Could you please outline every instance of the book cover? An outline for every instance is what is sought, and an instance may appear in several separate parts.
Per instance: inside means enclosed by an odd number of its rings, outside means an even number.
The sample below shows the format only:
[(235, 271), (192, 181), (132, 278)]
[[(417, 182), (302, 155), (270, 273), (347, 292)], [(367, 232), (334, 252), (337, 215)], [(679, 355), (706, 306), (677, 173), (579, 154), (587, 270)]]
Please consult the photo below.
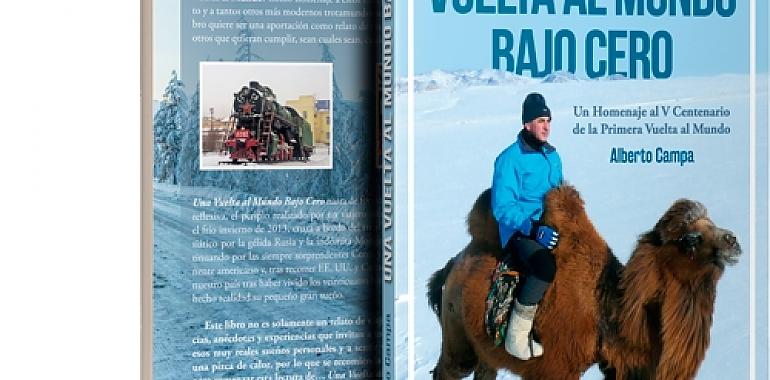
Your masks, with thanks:
[[(767, 3), (754, 1), (641, 1), (619, 0), (465, 1), (433, 0), (422, 2), (383, 2), (383, 76), (391, 86), (383, 95), (383, 150), (388, 164), (383, 167), (384, 201), (383, 243), (384, 269), (394, 273), (384, 284), (383, 314), (392, 318), (383, 329), (383, 373), (386, 378), (489, 378), (562, 379), (639, 378), (768, 379), (767, 356), (767, 209), (768, 147)], [(548, 251), (555, 268), (544, 289), (527, 344), (542, 344), (542, 353), (529, 348), (529, 360), (515, 358), (505, 350), (506, 330), (500, 330), (487, 312), (496, 264), (510, 255), (509, 237), (538, 238), (524, 221), (543, 224), (559, 232), (558, 244)], [(525, 151), (522, 130), (539, 116), (548, 118), (548, 131)], [(541, 266), (518, 265), (519, 294)], [(534, 93), (540, 94), (536, 110), (523, 103)], [(517, 219), (502, 204), (520, 208), (525, 217)], [(537, 157), (509, 158), (513, 148), (521, 157), (533, 152)], [(520, 163), (519, 159), (547, 162), (541, 166)]]
[(150, 115), (144, 127), (144, 284), (144, 377), (155, 379), (337, 379), (370, 378), (376, 375), (375, 328), (377, 321), (375, 267), (376, 211), (372, 200), (378, 199), (374, 111), (376, 9), (371, 1), (229, 1), (183, 0), (145, 2), (145, 19), (151, 18), (151, 29), (144, 29), (147, 65), (143, 90), (145, 109)]

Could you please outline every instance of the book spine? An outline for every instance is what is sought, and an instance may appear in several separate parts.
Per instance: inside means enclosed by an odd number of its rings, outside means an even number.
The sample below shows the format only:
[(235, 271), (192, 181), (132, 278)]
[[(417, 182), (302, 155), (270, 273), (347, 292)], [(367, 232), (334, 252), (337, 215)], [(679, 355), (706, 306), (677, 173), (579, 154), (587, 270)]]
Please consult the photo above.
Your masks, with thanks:
[(394, 343), (395, 319), (394, 297), (395, 293), (394, 282), (394, 230), (393, 226), (394, 196), (394, 138), (393, 118), (394, 114), (393, 95), (393, 36), (394, 32), (393, 11), (393, 3), (389, 0), (382, 1), (381, 32), (382, 43), (381, 59), (381, 76), (382, 96), (381, 100), (382, 152), (382, 257), (382, 361), (382, 378), (387, 380), (395, 377)]

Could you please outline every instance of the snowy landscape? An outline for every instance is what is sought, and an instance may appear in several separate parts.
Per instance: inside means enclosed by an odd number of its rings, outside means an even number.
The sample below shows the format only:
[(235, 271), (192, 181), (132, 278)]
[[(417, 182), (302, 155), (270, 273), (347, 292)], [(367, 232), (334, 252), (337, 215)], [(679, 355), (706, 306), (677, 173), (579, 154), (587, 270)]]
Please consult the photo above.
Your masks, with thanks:
[[(405, 290), (406, 264), (399, 266), (398, 290), (409, 292), (415, 300), (415, 379), (428, 379), (440, 353), (441, 331), (424, 295), (427, 279), (470, 241), (465, 226), (465, 217), (479, 193), (490, 186), (494, 158), (513, 141), (521, 126), (521, 103), (527, 93), (535, 91), (544, 95), (553, 114), (550, 142), (556, 147), (563, 161), (565, 180), (576, 187), (584, 199), (588, 215), (621, 262), (627, 261), (638, 235), (652, 228), (660, 216), (678, 198), (689, 198), (702, 202), (717, 225), (730, 229), (736, 234), (744, 250), (738, 264), (727, 268), (719, 284), (709, 349), (698, 373), (698, 379), (749, 378), (750, 330), (750, 291), (749, 210), (749, 83), (746, 75), (726, 75), (651, 81), (605, 80), (580, 80), (568, 74), (557, 73), (542, 80), (519, 77), (506, 73), (484, 70), (449, 73), (437, 71), (415, 77), (415, 262), (409, 264), (415, 275), (415, 289)], [(585, 126), (588, 122), (627, 125), (647, 122), (681, 124), (687, 122), (724, 123), (730, 127), (730, 134), (696, 135), (688, 134), (592, 135), (572, 133), (577, 123)], [(720, 118), (649, 118), (640, 120), (605, 117), (575, 117), (575, 106), (592, 107), (596, 105), (611, 108), (652, 108), (656, 106), (681, 106), (685, 108), (729, 108), (731, 116)], [(406, 81), (401, 79), (395, 108), (401, 112), (396, 116), (397, 179), (400, 198), (396, 214), (400, 216), (396, 239), (405, 245), (406, 237)], [(616, 147), (629, 149), (654, 148), (693, 150), (695, 163), (610, 164), (610, 151)], [(398, 379), (406, 378), (406, 355), (408, 343), (405, 315), (409, 294), (402, 294), (397, 302), (396, 345)], [(601, 379), (601, 375), (595, 365), (583, 375), (582, 379)], [(759, 80), (758, 94), (767, 99), (766, 80)], [(499, 379), (516, 379), (515, 375), (500, 373)], [(395, 261), (406, 262), (406, 250)], [(757, 333), (767, 333), (761, 322)]]

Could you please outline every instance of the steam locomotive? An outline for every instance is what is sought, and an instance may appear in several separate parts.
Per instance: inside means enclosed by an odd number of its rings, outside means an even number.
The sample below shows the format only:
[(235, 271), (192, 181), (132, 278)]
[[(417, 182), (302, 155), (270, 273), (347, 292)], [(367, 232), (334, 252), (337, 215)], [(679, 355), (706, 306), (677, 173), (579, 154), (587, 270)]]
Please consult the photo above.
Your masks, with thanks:
[(269, 87), (262, 86), (256, 81), (251, 81), (248, 86), (243, 86), (238, 92), (234, 93), (233, 110), (231, 115), (232, 129), (225, 140), (224, 145), (229, 155), (229, 160), (220, 163), (239, 164), (253, 162), (260, 163), (295, 160), (307, 161), (313, 152), (313, 134), (309, 123), (292, 107), (280, 105), (275, 99), (275, 95)]

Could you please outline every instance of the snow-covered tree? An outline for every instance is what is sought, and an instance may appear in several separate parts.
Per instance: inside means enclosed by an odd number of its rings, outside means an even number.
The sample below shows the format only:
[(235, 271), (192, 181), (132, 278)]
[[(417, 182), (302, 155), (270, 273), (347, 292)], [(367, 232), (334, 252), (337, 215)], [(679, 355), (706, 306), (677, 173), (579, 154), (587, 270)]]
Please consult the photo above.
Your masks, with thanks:
[(181, 131), (186, 122), (189, 110), (187, 97), (184, 91), (184, 84), (177, 77), (175, 69), (171, 74), (171, 78), (166, 88), (159, 108), (155, 115), (153, 122), (154, 134), (154, 176), (160, 180), (176, 183), (176, 167), (181, 141)]
[[(328, 184), (332, 193), (339, 197), (346, 197), (360, 194), (361, 190), (367, 188), (370, 176), (374, 173), (371, 157), (374, 145), (370, 144), (373, 137), (373, 124), (367, 123), (364, 119), (366, 112), (365, 104), (349, 100), (345, 100), (334, 76), (332, 80), (333, 84), (332, 98), (334, 127), (334, 142), (332, 148), (334, 152), (334, 169)], [(321, 62), (333, 62), (335, 58), (327, 44), (321, 44), (322, 49)], [(323, 179), (319, 179), (318, 183), (324, 183)]]
[[(321, 62), (327, 62), (331, 63), (334, 62), (335, 58), (327, 44), (321, 44), (322, 50)], [(342, 99), (342, 94), (337, 83), (336, 78), (333, 74), (332, 81), (333, 79), (333, 99)]]
[(179, 157), (179, 161), (177, 165), (177, 177), (182, 185), (194, 185), (200, 174), (199, 169), (199, 109), (200, 85), (198, 85), (191, 99), (190, 108), (186, 123), (183, 126), (181, 133), (182, 137)]

